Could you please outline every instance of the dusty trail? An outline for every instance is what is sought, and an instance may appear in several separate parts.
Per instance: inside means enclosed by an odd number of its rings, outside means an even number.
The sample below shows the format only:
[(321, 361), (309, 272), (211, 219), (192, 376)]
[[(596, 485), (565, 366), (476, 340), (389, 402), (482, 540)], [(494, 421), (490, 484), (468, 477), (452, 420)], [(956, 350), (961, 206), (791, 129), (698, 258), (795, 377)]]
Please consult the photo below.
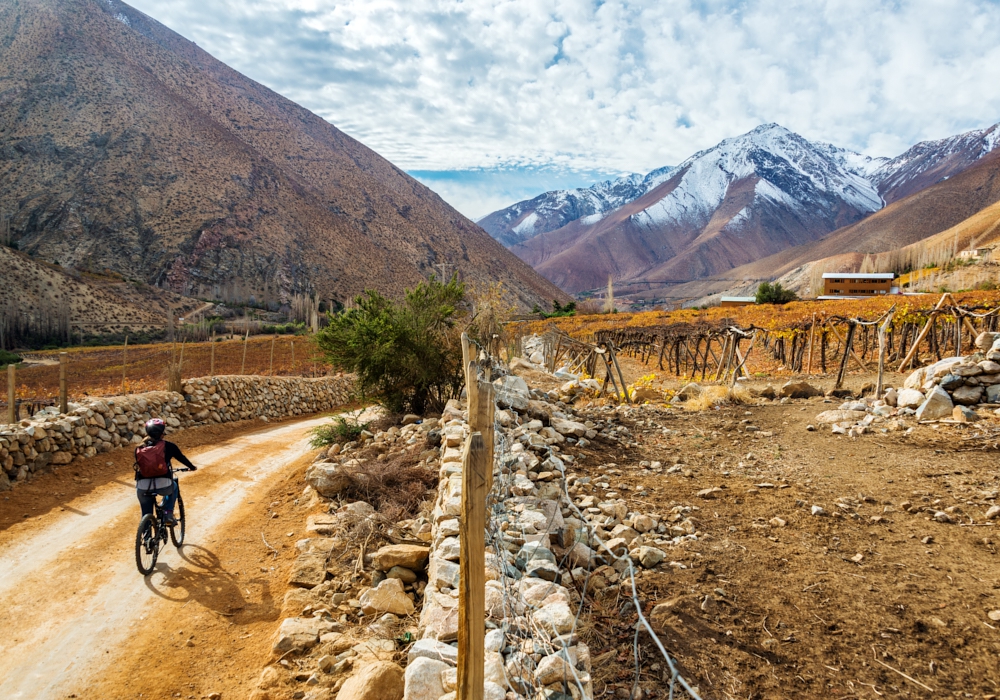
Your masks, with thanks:
[[(179, 624), (210, 607), (208, 598), (222, 594), (242, 600), (241, 586), (250, 593), (236, 575), (228, 574), (208, 545), (235, 536), (234, 526), (250, 503), (259, 502), (286, 471), (302, 466), (309, 452), (308, 431), (326, 419), (315, 418), (236, 438), (217, 447), (190, 450), (189, 455), (200, 471), (180, 476), (188, 516), (186, 546), (179, 552), (170, 544), (161, 552), (156, 572), (144, 579), (134, 565), (134, 537), (139, 513), (132, 483), (118, 479), (32, 522), (14, 526), (0, 536), (0, 698), (137, 697), (135, 689), (117, 683), (118, 692), (105, 687), (145, 637), (173, 635), (171, 645), (182, 645), (169, 621)], [(166, 659), (151, 662), (161, 667)]]

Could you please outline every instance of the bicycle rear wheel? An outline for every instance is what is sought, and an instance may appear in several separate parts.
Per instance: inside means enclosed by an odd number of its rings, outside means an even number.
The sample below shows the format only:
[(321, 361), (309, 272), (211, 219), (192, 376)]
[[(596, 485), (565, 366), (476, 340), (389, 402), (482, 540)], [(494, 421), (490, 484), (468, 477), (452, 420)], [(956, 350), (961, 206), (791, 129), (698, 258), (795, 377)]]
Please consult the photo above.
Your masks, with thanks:
[(135, 553), (137, 568), (144, 576), (151, 573), (156, 563), (160, 546), (157, 535), (157, 524), (153, 515), (144, 515), (141, 520), (136, 534)]
[(176, 506), (177, 508), (177, 523), (170, 528), (170, 534), (172, 542), (177, 548), (181, 547), (184, 541), (185, 531), (185, 512), (182, 497), (178, 494)]

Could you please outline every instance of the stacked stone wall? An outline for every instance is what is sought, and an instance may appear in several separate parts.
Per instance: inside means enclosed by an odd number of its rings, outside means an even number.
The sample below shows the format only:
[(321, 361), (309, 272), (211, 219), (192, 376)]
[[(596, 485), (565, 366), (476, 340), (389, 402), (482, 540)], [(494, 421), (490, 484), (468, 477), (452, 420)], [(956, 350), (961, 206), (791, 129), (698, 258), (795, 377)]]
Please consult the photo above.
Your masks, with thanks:
[(144, 423), (154, 417), (164, 419), (170, 432), (194, 426), (261, 418), (278, 419), (330, 410), (349, 402), (354, 380), (349, 376), (313, 378), (245, 376), (236, 375), (189, 379), (183, 384), (183, 393), (159, 391), (116, 397), (87, 399), (69, 404), (69, 412), (61, 415), (54, 406), (16, 424), (0, 425), (0, 492), (52, 468), (116, 449), (137, 445), (145, 438)]

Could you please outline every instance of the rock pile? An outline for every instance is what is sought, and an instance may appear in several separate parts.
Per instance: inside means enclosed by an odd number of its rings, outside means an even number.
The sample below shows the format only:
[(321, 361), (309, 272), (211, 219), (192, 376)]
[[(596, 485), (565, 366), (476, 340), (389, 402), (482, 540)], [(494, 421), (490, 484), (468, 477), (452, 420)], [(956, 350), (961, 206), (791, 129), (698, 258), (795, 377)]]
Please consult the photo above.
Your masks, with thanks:
[(31, 419), (0, 427), (0, 491), (54, 467), (121, 447), (139, 444), (144, 438), (144, 422), (154, 417), (162, 418), (168, 424), (168, 432), (196, 425), (260, 418), (280, 418), (331, 409), (348, 402), (353, 381), (350, 377), (333, 377), (316, 379), (244, 376), (221, 376), (187, 380), (183, 393), (157, 391), (111, 398), (95, 398), (69, 404), (69, 412), (63, 416), (54, 406), (36, 413)]
[(818, 422), (831, 424), (833, 432), (856, 437), (879, 427), (885, 432), (890, 430), (909, 429), (903, 419), (911, 417), (918, 421), (949, 420), (962, 423), (975, 422), (982, 417), (973, 407), (994, 408), (1000, 403), (1000, 334), (984, 333), (976, 339), (976, 346), (982, 351), (967, 357), (950, 357), (916, 370), (909, 375), (900, 389), (888, 387), (880, 398), (873, 397), (845, 402), (838, 409), (821, 412), (816, 418)]

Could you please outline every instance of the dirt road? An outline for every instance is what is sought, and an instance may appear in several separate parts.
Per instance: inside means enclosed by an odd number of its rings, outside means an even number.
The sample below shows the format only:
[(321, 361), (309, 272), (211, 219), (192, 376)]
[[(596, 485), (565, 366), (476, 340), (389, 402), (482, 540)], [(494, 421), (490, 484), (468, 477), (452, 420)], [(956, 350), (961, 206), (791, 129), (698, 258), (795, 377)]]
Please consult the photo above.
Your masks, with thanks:
[[(243, 679), (226, 681), (225, 665), (212, 678), (192, 677), (193, 669), (209, 655), (224, 663), (246, 644), (218, 638), (219, 628), (243, 623), (235, 640), (254, 637), (255, 653), (265, 653), (269, 628), (281, 608), (271, 595), (270, 582), (289, 555), (302, 521), (267, 527), (267, 536), (280, 553), (270, 555), (262, 540), (263, 526), (248, 535), (245, 522), (249, 516), (269, 523), (279, 514), (274, 490), (280, 486), (284, 505), (301, 493), (301, 480), (287, 480), (288, 472), (300, 473), (309, 459), (308, 431), (327, 419), (317, 418), (279, 426), (188, 453), (200, 471), (182, 475), (181, 486), (187, 512), (187, 545), (179, 552), (170, 544), (162, 551), (154, 574), (144, 579), (134, 564), (134, 540), (139, 512), (132, 481), (117, 478), (45, 515), (15, 525), (0, 534), (0, 698), (200, 697), (213, 682), (221, 689), (242, 686)], [(244, 551), (252, 541), (253, 577)], [(186, 654), (191, 664), (177, 663)]]

